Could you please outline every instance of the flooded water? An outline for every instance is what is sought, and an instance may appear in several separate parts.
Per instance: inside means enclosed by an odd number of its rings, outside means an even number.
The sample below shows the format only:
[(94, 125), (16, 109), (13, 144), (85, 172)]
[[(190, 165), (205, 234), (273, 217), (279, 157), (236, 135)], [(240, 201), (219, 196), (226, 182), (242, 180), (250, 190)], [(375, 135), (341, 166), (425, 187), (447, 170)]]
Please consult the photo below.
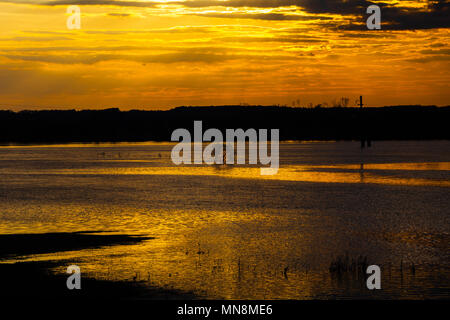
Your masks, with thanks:
[[(173, 143), (141, 143), (34, 146), (0, 146), (0, 234), (89, 231), (107, 231), (117, 233), (147, 235), (156, 238), (140, 244), (22, 257), (26, 260), (61, 259), (76, 262), (84, 274), (101, 279), (131, 279), (135, 277), (149, 285), (191, 291), (205, 298), (250, 299), (405, 298), (450, 298), (450, 141), (382, 141), (361, 152), (358, 142), (280, 143), (280, 168), (277, 175), (261, 176), (256, 166), (176, 166), (171, 162), (170, 155)], [(366, 288), (363, 274), (356, 272), (333, 273), (328, 269), (337, 256), (346, 256), (350, 260), (365, 256), (370, 264), (380, 265), (382, 272), (382, 290), (371, 291)], [(63, 267), (54, 272), (65, 272)]]

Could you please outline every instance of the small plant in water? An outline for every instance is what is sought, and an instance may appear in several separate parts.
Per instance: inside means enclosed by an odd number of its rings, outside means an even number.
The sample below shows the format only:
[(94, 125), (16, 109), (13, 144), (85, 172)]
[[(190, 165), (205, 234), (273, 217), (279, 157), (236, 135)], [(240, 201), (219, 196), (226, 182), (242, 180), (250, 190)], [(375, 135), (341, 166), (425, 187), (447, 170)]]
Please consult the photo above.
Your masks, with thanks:
[(346, 252), (345, 256), (339, 256), (334, 259), (331, 263), (329, 269), (330, 273), (335, 274), (340, 274), (350, 272), (355, 272), (365, 274), (367, 267), (369, 266), (367, 257), (360, 255), (356, 258), (352, 258), (350, 263), (348, 252)]

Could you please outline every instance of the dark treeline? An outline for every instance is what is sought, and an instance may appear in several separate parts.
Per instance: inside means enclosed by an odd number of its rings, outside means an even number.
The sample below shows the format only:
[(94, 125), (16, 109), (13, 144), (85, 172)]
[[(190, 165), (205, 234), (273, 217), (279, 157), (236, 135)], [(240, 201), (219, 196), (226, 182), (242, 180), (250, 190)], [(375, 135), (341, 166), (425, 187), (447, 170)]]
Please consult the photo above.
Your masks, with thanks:
[(450, 139), (450, 107), (420, 106), (403, 106), (372, 108), (300, 108), (261, 106), (219, 106), (215, 107), (180, 107), (166, 111), (142, 111), (138, 110), (124, 111), (117, 109), (95, 110), (52, 110), (11, 112), (13, 111), (0, 111), (0, 143), (37, 143), (123, 141), (170, 141), (172, 130), (179, 128), (185, 128), (193, 132), (193, 120), (203, 120), (203, 130), (210, 128), (226, 129), (251, 128), (280, 129), (280, 140), (357, 140), (364, 136), (372, 140), (411, 139)]

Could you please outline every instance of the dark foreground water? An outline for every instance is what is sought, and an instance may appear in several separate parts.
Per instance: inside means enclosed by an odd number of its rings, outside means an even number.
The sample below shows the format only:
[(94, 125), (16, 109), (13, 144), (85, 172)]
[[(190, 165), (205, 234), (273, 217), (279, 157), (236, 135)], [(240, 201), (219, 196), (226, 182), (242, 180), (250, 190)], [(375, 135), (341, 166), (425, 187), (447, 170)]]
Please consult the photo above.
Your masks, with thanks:
[[(83, 230), (145, 235), (156, 238), (136, 245), (132, 245), (20, 257), (25, 260), (67, 259), (79, 265), (84, 274), (101, 279), (140, 279), (151, 285), (190, 291), (207, 298), (247, 299), (410, 298), (450, 298), (450, 141), (376, 142), (372, 148), (361, 151), (357, 142), (281, 143), (280, 148), (281, 165), (278, 175), (260, 176), (258, 167), (238, 166), (215, 167), (203, 166), (174, 166), (169, 158), (172, 144), (164, 143), (0, 147), (0, 233), (7, 234), (15, 233), (70, 232)], [(329, 267), (336, 257), (348, 255), (349, 262), (361, 256), (382, 268), (382, 289), (375, 292), (367, 289), (363, 274), (354, 271), (330, 272)], [(66, 272), (62, 266), (54, 272)]]

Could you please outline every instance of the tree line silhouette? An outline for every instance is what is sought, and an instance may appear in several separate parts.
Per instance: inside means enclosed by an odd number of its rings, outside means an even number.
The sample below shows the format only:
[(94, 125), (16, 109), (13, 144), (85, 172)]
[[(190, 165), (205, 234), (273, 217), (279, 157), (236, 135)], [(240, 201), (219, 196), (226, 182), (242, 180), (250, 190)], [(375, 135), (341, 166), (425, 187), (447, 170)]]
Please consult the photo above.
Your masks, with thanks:
[(86, 142), (152, 141), (170, 141), (173, 130), (183, 128), (193, 131), (193, 120), (203, 120), (203, 130), (210, 128), (226, 129), (249, 128), (280, 129), (280, 140), (359, 140), (363, 136), (373, 140), (446, 139), (450, 139), (450, 131), (448, 127), (450, 120), (450, 107), (422, 106), (400, 106), (365, 108), (342, 107), (330, 108), (300, 108), (269, 106), (215, 106), (211, 107), (180, 107), (165, 111), (145, 111), (141, 110), (121, 111), (116, 108), (101, 110), (57, 110), (23, 111), (15, 112), (7, 110), (0, 111), (0, 143), (41, 143)]

